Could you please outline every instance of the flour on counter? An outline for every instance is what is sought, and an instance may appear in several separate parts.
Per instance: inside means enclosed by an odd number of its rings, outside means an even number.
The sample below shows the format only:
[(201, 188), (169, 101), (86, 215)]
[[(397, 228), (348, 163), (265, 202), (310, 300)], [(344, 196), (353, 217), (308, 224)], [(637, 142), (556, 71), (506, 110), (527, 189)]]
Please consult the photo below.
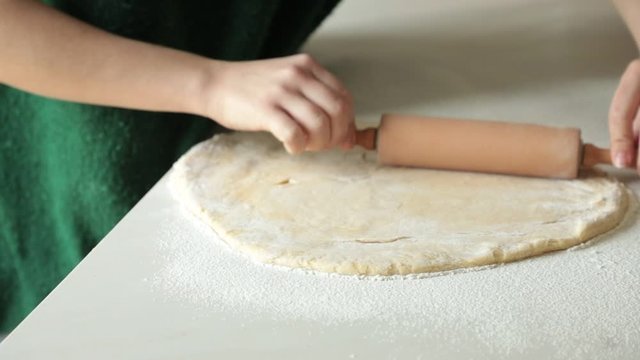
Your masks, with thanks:
[[(475, 342), (486, 347), (496, 356), (522, 353), (541, 348), (551, 348), (555, 358), (578, 359), (605, 348), (612, 359), (631, 352), (640, 353), (640, 349), (629, 349), (637, 346), (640, 333), (638, 306), (640, 302), (640, 272), (620, 270), (639, 268), (628, 264), (640, 261), (640, 234), (632, 235), (637, 239), (631, 247), (621, 247), (608, 235), (592, 241), (592, 245), (569, 253), (562, 251), (521, 262), (439, 276), (360, 277), (312, 272), (258, 264), (232, 251), (221, 241), (212, 241), (213, 231), (183, 210), (174, 222), (162, 224), (165, 239), (162, 271), (148, 281), (162, 301), (172, 301), (197, 308), (204, 322), (208, 313), (225, 313), (230, 317), (243, 319), (242, 326), (249, 326), (255, 320), (316, 322), (320, 330), (345, 325), (372, 324), (368, 333), (362, 335), (392, 345), (401, 336), (420, 338), (439, 338), (444, 346)], [(631, 231), (631, 224), (637, 221), (637, 209), (633, 209), (617, 231), (622, 234)], [(618, 299), (638, 299), (633, 302)], [(574, 347), (577, 340), (582, 345)]]

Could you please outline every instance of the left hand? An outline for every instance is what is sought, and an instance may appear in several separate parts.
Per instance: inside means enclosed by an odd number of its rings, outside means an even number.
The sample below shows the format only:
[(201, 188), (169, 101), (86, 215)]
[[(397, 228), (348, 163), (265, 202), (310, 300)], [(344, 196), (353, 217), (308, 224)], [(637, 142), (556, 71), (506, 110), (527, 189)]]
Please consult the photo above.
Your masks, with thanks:
[(339, 146), (346, 149), (352, 147), (355, 134), (354, 116), (351, 95), (340, 81), (311, 57), (305, 54), (272, 59), (240, 62), (211, 62), (211, 74), (202, 94), (204, 109), (202, 114), (231, 129), (249, 131), (268, 131), (281, 141), (288, 152), (295, 153), (328, 149)]

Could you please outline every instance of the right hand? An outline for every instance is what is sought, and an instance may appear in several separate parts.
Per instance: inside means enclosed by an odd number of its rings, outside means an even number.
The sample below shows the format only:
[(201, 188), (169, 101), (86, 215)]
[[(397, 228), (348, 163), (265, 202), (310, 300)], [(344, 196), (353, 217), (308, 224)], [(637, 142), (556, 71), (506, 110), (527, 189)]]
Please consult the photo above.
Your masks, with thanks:
[(611, 146), (611, 157), (615, 165), (620, 168), (629, 167), (635, 167), (640, 174), (640, 156), (638, 156), (638, 136), (640, 128), (640, 59), (636, 59), (629, 64), (621, 78), (620, 82), (611, 103), (609, 114), (609, 127)]
[(282, 142), (288, 152), (294, 154), (307, 150), (312, 151), (327, 149), (337, 146), (351, 149), (355, 136), (354, 116), (351, 96), (339, 80), (308, 55), (302, 54), (281, 58), (242, 62), (216, 62), (210, 76), (210, 80), (204, 87), (204, 115), (231, 129), (247, 131), (269, 131)]

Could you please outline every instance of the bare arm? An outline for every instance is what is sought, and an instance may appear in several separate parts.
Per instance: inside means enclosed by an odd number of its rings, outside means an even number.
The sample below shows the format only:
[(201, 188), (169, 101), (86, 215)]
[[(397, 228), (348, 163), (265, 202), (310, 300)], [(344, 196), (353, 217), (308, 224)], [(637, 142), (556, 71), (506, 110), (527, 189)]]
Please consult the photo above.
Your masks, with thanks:
[(146, 110), (193, 113), (215, 119), (223, 125), (237, 130), (270, 131), (292, 152), (323, 149), (338, 145), (349, 145), (353, 126), (353, 119), (350, 96), (339, 81), (307, 55), (261, 61), (232, 63), (214, 60), (185, 52), (120, 37), (101, 30), (33, 0), (0, 0), (0, 82), (27, 91), (54, 98), (77, 102)]
[(634, 0), (612, 0), (612, 1), (618, 10), (621, 16), (624, 20), (636, 43), (638, 48), (640, 49), (640, 1)]
[[(636, 58), (630, 62), (622, 76), (611, 103), (609, 114), (609, 129), (611, 145), (611, 155), (617, 167), (635, 167), (640, 174), (640, 158), (637, 145), (640, 126), (640, 59)], [(640, 1), (634, 0), (612, 0), (628, 27), (635, 40), (637, 46), (640, 50)]]
[(201, 106), (197, 101), (209, 66), (215, 66), (215, 62), (195, 55), (116, 36), (86, 24), (33, 0), (0, 0), (0, 43), (2, 47), (0, 58), (0, 82), (31, 92), (50, 97), (78, 102), (148, 110), (199, 113)]

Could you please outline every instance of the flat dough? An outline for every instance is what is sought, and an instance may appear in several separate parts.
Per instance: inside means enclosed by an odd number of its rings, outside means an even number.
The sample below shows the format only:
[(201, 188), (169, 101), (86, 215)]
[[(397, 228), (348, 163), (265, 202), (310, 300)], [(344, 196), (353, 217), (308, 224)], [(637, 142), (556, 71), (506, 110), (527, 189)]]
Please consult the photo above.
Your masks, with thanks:
[(376, 164), (376, 153), (362, 150), (321, 152), (290, 157), (270, 135), (262, 133), (237, 133), (217, 136), (195, 146), (175, 164), (171, 174), (171, 186), (178, 199), (210, 225), (232, 247), (264, 263), (346, 274), (387, 275), (432, 272), (512, 261), (576, 245), (613, 228), (622, 220), (628, 206), (628, 191), (620, 182), (602, 175), (590, 174), (578, 180), (553, 180), (417, 169), (382, 167)]

